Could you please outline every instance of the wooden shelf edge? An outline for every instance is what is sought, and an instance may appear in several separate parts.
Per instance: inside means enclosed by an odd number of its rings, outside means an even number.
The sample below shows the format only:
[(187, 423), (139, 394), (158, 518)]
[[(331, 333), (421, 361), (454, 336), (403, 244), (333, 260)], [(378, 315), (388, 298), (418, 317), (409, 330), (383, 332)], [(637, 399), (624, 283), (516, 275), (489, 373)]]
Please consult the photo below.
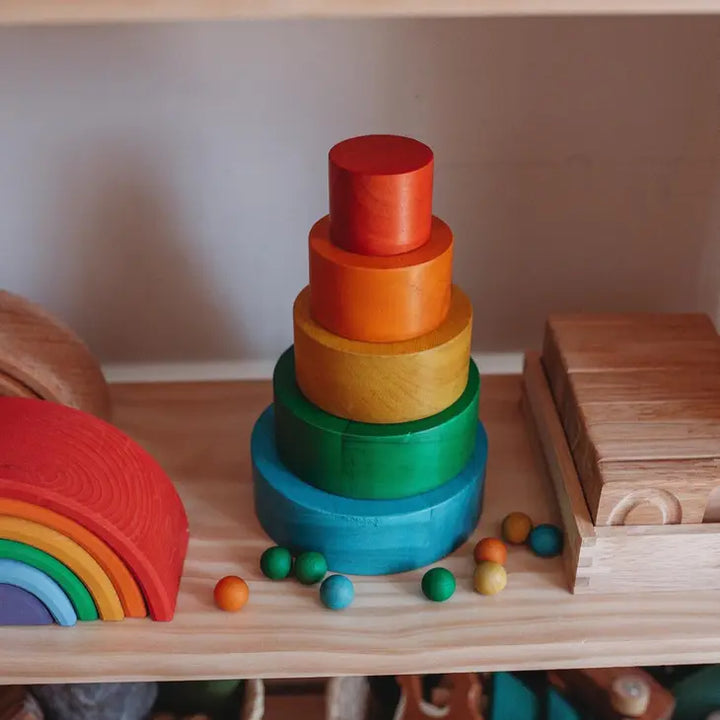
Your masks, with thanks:
[(70, 0), (66, 2), (53, 0), (0, 0), (0, 26), (19, 25), (84, 24), (204, 20), (362, 18), (417, 17), (482, 17), (616, 15), (691, 15), (720, 13), (720, 0), (335, 0), (191, 0)]

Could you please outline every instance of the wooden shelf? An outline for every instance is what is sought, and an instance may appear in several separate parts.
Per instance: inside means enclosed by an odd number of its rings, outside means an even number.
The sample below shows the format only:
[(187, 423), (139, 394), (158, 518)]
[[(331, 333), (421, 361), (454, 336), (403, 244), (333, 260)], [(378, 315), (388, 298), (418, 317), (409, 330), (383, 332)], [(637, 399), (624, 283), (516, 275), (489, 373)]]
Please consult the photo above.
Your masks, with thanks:
[[(338, 614), (321, 608), (316, 591), (291, 581), (274, 583), (260, 577), (258, 556), (269, 543), (254, 518), (248, 452), (250, 427), (271, 396), (269, 382), (129, 385), (115, 387), (116, 421), (156, 455), (177, 483), (191, 520), (191, 541), (175, 620), (168, 624), (135, 619), (116, 623), (86, 623), (74, 628), (0, 628), (0, 683), (232, 677), (288, 677), (615, 665), (720, 662), (720, 591), (606, 596), (573, 596), (567, 591), (560, 560), (541, 560), (523, 549), (512, 549), (508, 560), (509, 586), (498, 597), (481, 597), (471, 591), (472, 560), (469, 543), (442, 563), (458, 575), (458, 592), (446, 605), (433, 605), (419, 596), (420, 571), (389, 577), (356, 578), (356, 601), (351, 608)], [(481, 409), (491, 440), (485, 508), (477, 535), (496, 534), (499, 520), (510, 510), (526, 510), (537, 521), (557, 521), (557, 509), (551, 487), (532, 452), (519, 409), (519, 377), (485, 377)], [(243, 575), (250, 583), (251, 600), (241, 613), (231, 616), (213, 608), (212, 590), (217, 578), (230, 573)]]
[(519, 16), (661, 14), (703, 14), (720, 12), (720, 0), (60, 0), (0, 0), (0, 24), (36, 24), (238, 19), (397, 17)]

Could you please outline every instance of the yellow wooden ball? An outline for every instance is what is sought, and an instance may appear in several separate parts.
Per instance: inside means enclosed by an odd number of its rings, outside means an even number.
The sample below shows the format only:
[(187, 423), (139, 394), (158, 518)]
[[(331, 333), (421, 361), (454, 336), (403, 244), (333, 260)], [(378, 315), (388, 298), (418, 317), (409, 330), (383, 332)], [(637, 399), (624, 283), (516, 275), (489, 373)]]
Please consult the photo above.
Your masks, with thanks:
[(513, 544), (521, 544), (525, 543), (533, 527), (532, 519), (526, 514), (521, 512), (512, 512), (504, 518), (502, 525), (502, 535), (506, 542)]
[(477, 565), (474, 575), (474, 583), (475, 589), (478, 593), (486, 595), (493, 595), (503, 590), (507, 583), (507, 574), (503, 566), (498, 563), (490, 561), (484, 561)]

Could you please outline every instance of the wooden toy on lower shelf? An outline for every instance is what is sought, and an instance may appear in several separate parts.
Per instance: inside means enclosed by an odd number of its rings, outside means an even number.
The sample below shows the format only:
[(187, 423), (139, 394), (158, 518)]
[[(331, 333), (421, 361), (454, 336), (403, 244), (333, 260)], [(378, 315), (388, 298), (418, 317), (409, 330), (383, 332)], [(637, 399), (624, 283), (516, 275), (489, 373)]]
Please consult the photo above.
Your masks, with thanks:
[(630, 718), (640, 718), (644, 720), (668, 720), (672, 717), (675, 704), (672, 694), (661, 685), (648, 673), (638, 668), (603, 668), (595, 669), (558, 670), (548, 674), (551, 683), (561, 690), (571, 699), (593, 711), (593, 715), (600, 720), (626, 720)]
[[(720, 367), (714, 362), (719, 340), (710, 333), (709, 320), (692, 316), (634, 316), (590, 317), (579, 333), (581, 346), (564, 352), (562, 341), (550, 343), (550, 361), (528, 352), (524, 372), (524, 405), (557, 494), (565, 532), (564, 559), (572, 592), (621, 592), (667, 590), (720, 589), (720, 568), (715, 560), (720, 552), (720, 523), (714, 522), (716, 498), (711, 486), (718, 485), (720, 409)], [(589, 442), (605, 447), (602, 440), (634, 425), (627, 437), (627, 449), (620, 440), (612, 446), (620, 460), (602, 460), (597, 448), (591, 458), (605, 480), (597, 485), (597, 475), (580, 477), (588, 457), (577, 439), (577, 425), (569, 425), (573, 406), (575, 418), (580, 418)], [(562, 385), (554, 353), (563, 356), (565, 365), (585, 361), (580, 375), (608, 378), (604, 387), (598, 384), (597, 395), (575, 395), (579, 387), (587, 387), (570, 378)], [(588, 420), (603, 405), (606, 422), (587, 425)], [(662, 435), (668, 439), (667, 459), (663, 459), (665, 445), (656, 439)], [(674, 378), (679, 371), (688, 379), (661, 381), (662, 377)], [(622, 341), (610, 342), (608, 333), (618, 332)], [(548, 376), (558, 389), (554, 399)], [(569, 431), (565, 432), (561, 420), (563, 412)], [(714, 467), (714, 475), (698, 469)], [(639, 364), (636, 371), (627, 370), (631, 363)], [(683, 346), (675, 337), (687, 342), (687, 351)], [(623, 378), (615, 383), (614, 372)]]
[(127, 616), (142, 617), (149, 613), (156, 620), (172, 619), (188, 540), (188, 524), (183, 505), (169, 478), (147, 452), (116, 428), (91, 415), (71, 408), (35, 399), (0, 397), (0, 583), (15, 585), (38, 596), (59, 624), (73, 624), (79, 619), (119, 620)]

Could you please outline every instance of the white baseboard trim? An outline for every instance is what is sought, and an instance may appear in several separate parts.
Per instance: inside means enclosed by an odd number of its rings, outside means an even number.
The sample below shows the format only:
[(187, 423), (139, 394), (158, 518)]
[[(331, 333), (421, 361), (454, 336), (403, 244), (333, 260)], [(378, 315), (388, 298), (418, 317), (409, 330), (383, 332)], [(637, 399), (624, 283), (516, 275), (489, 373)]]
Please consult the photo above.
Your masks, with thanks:
[[(272, 377), (275, 360), (259, 361), (205, 361), (181, 363), (110, 363), (102, 367), (109, 382), (120, 383), (164, 382), (189, 382), (235, 380), (266, 380)], [(479, 368), (481, 374), (487, 375), (520, 373), (522, 368), (522, 353), (476, 353), (473, 357)]]

